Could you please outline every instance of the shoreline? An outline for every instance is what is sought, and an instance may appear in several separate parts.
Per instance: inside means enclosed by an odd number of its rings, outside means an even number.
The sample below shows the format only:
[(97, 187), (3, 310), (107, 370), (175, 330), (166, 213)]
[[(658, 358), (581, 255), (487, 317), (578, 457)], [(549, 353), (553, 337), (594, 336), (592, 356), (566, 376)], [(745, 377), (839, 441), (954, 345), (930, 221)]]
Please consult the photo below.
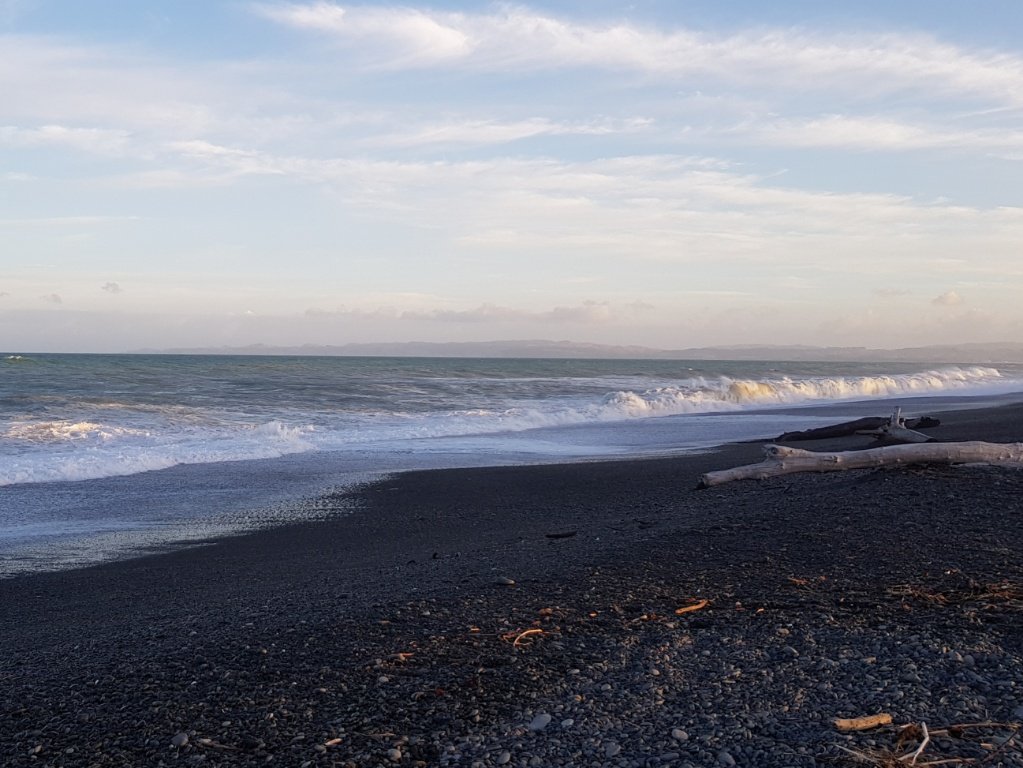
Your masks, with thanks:
[[(1023, 584), (1023, 472), (986, 467), (924, 468), (800, 475), (692, 491), (700, 473), (760, 460), (760, 441), (674, 457), (402, 473), (350, 493), (321, 499), (324, 512), (354, 498), (359, 512), (210, 541), (207, 545), (84, 568), (0, 579), (0, 733), (0, 761), (7, 765), (192, 764), (245, 765), (271, 757), (281, 765), (703, 765), (810, 766), (849, 758), (840, 748), (893, 748), (893, 730), (840, 735), (830, 719), (890, 711), (898, 723), (1014, 722), (1023, 720), (1023, 594), (1011, 591)], [(1023, 441), (1023, 404), (944, 413), (935, 438)], [(935, 741), (927, 755), (986, 757), (985, 748), (968, 739)], [(1004, 765), (1023, 766), (1019, 737), (999, 757)], [(801, 444), (820, 451), (850, 446), (850, 438)], [(704, 599), (708, 606), (680, 616), (675, 611)]]

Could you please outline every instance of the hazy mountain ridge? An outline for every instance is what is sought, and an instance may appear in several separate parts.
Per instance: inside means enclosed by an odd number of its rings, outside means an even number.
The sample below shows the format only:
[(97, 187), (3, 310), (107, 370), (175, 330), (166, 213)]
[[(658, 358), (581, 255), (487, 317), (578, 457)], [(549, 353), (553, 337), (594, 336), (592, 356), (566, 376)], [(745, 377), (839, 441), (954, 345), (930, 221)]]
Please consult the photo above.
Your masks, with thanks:
[(481, 342), (420, 342), (352, 343), (341, 345), (276, 346), (259, 344), (237, 347), (202, 348), (182, 348), (159, 350), (139, 350), (148, 353), (186, 354), (347, 356), (518, 358), (580, 358), (643, 359), (816, 361), (969, 363), (974, 364), (1023, 363), (1023, 342), (997, 342), (882, 349), (862, 347), (822, 347), (803, 345), (730, 345), (666, 350), (641, 346), (611, 345), (566, 341), (538, 340), (509, 340)]

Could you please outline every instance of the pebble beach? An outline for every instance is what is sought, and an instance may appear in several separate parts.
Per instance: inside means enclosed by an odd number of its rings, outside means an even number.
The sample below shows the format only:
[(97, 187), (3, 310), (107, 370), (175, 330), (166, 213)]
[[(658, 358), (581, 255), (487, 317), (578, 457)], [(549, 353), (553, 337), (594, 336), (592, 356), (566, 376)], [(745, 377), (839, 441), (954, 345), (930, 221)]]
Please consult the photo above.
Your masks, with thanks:
[[(0, 579), (0, 764), (7, 766), (614, 766), (618, 767), (946, 765), (1023, 766), (1023, 471), (986, 466), (925, 466), (786, 476), (695, 490), (701, 473), (760, 461), (761, 442), (704, 453), (643, 460), (410, 472), (315, 502), (319, 519), (98, 566)], [(1023, 442), (1023, 405), (943, 413), (935, 439)], [(816, 451), (864, 447), (870, 440), (858, 436), (799, 445)], [(891, 721), (866, 730), (843, 730), (836, 719), (887, 716)]]

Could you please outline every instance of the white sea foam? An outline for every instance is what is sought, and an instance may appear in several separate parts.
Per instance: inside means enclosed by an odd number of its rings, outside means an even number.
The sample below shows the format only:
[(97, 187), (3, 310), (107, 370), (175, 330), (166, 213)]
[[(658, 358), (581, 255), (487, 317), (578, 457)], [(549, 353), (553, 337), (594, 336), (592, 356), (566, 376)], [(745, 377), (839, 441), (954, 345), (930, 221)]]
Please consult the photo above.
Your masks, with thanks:
[(675, 387), (660, 387), (639, 392), (627, 391), (610, 393), (603, 403), (612, 416), (619, 414), (629, 418), (675, 414), (738, 410), (776, 406), (922, 395), (933, 395), (966, 390), (981, 394), (1018, 386), (1019, 382), (1007, 382), (997, 369), (988, 367), (957, 367), (907, 374), (852, 377), (814, 377), (802, 379), (783, 377), (757, 380), (722, 377), (715, 379), (697, 378)]
[(179, 465), (266, 458), (317, 450), (357, 450), (392, 454), (431, 450), (426, 440), (443, 437), (450, 449), (452, 439), (547, 429), (535, 445), (547, 445), (552, 456), (559, 453), (557, 429), (690, 414), (743, 411), (865, 399), (949, 394), (990, 394), (1021, 389), (1020, 381), (1004, 378), (997, 369), (978, 366), (945, 368), (906, 374), (858, 376), (694, 377), (643, 388), (649, 377), (615, 378), (614, 385), (636, 386), (598, 394), (600, 383), (612, 381), (592, 377), (585, 388), (573, 379), (572, 386), (559, 388), (541, 379), (533, 391), (519, 379), (500, 396), (491, 397), (493, 407), (450, 408), (461, 397), (455, 386), (431, 407), (403, 411), (400, 393), (394, 396), (391, 410), (291, 407), (286, 402), (261, 402), (247, 413), (172, 403), (133, 403), (101, 399), (78, 404), (80, 414), (66, 419), (20, 417), (0, 424), (0, 485), (83, 479), (132, 474)]

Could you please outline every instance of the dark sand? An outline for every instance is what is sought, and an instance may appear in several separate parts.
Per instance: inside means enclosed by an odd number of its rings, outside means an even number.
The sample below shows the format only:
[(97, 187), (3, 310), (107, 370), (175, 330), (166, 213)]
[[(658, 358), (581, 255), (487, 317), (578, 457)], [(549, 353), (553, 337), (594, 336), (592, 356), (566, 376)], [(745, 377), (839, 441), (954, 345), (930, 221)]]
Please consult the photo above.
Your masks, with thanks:
[[(1023, 719), (1023, 472), (989, 467), (927, 467), (791, 476), (694, 491), (700, 473), (760, 460), (759, 443), (696, 456), (550, 466), (416, 472), (392, 478), (355, 494), (359, 509), (353, 514), (226, 539), (207, 546), (71, 571), (0, 580), (0, 764), (7, 766), (300, 765), (735, 765), (768, 766), (863, 765), (842, 748), (879, 755), (897, 746), (893, 727), (848, 736), (834, 729), (832, 718), (889, 712), (898, 724), (926, 722), (937, 733), (919, 759), (983, 758), (987, 765), (1023, 766), (1023, 736), (1010, 725)], [(943, 414), (936, 438), (1023, 442), (1023, 405)], [(865, 437), (799, 445), (822, 451), (865, 444)], [(986, 722), (1005, 725), (941, 735), (943, 726)], [(675, 615), (699, 599), (710, 600), (701, 610)]]

